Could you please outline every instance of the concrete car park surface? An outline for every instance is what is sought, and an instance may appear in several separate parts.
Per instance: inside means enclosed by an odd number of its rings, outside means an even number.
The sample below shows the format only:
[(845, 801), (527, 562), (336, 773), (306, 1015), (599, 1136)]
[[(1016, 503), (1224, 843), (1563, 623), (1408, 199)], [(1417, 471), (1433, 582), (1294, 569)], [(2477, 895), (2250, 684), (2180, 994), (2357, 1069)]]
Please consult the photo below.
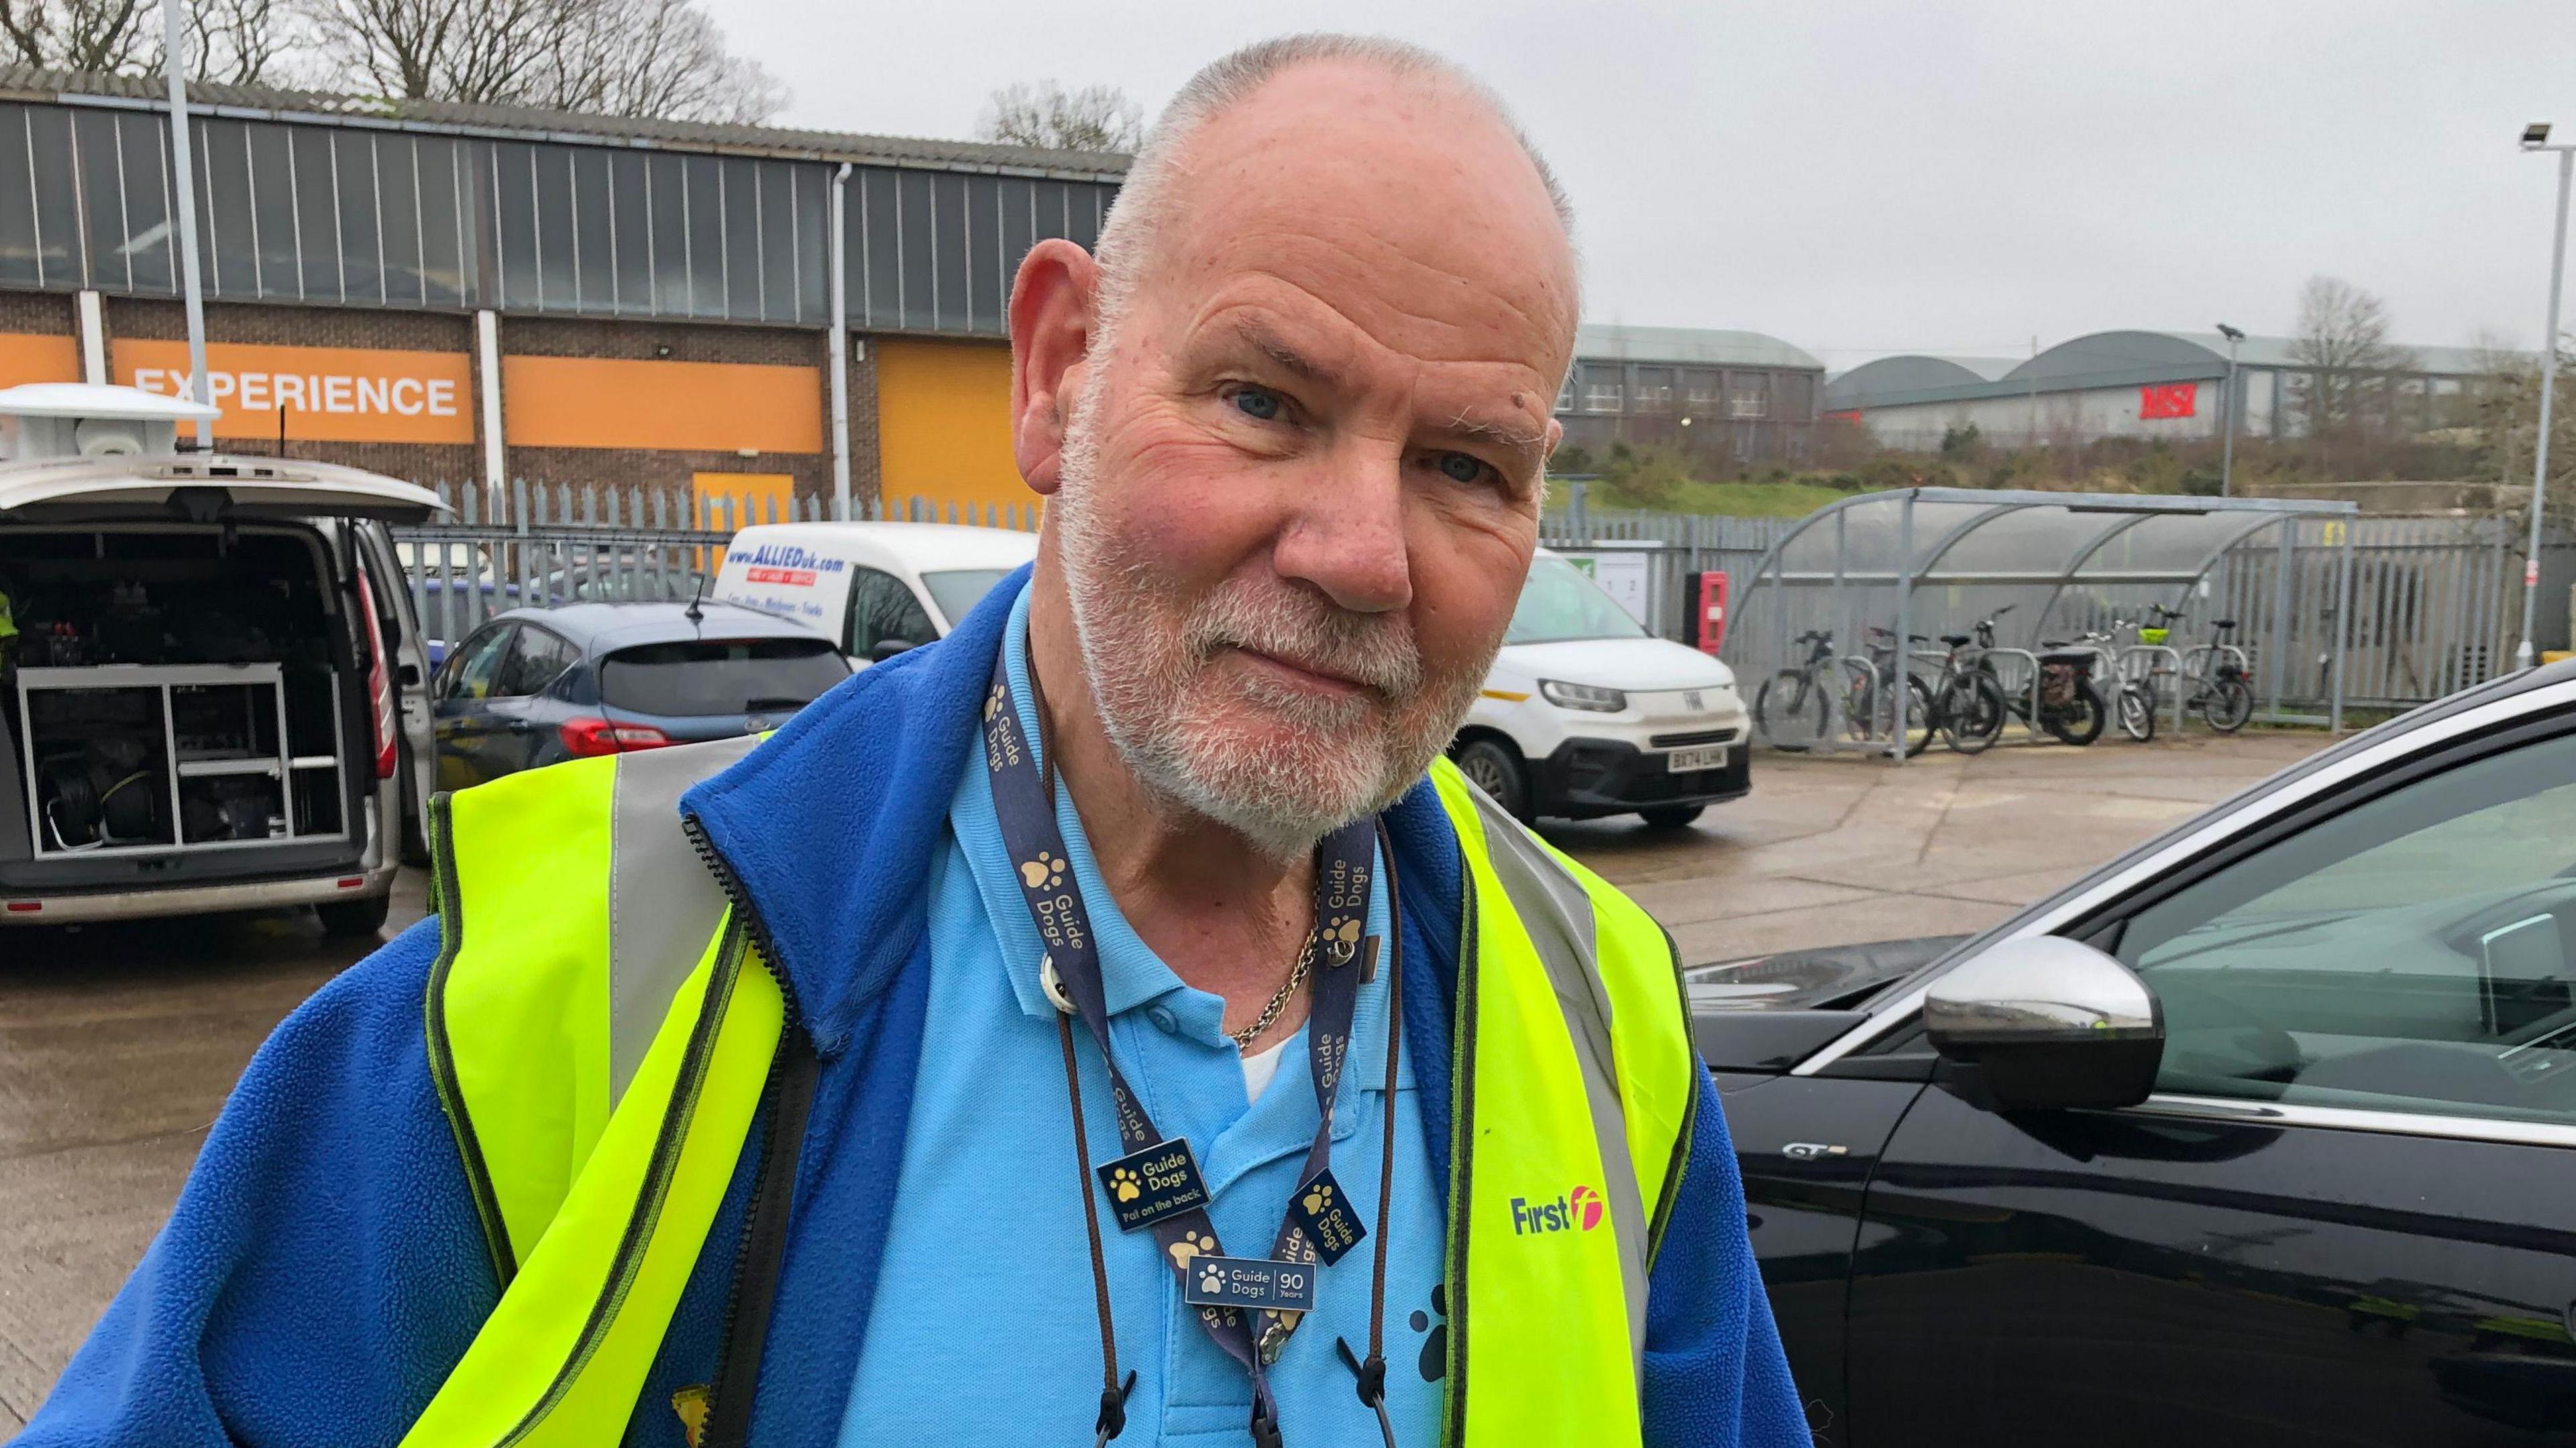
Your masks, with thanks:
[[(23, 1425), (166, 1215), (226, 1093), (268, 1030), (364, 947), (325, 939), (307, 915), (283, 914), (86, 929), (0, 931), (0, 1396), (0, 1436)], [(2194, 734), (2141, 748), (2107, 740), (2091, 749), (2002, 747), (1970, 760), (1936, 749), (1901, 769), (1855, 759), (1759, 755), (1750, 798), (1711, 809), (1691, 829), (1653, 832), (1629, 818), (1546, 826), (1548, 837), (1631, 893), (1671, 928), (1686, 960), (1699, 963), (1785, 949), (1982, 929), (2131, 844), (2325, 745), (2321, 733), (2256, 732), (2230, 739)], [(407, 869), (398, 882), (389, 935), (425, 910), (425, 877)]]

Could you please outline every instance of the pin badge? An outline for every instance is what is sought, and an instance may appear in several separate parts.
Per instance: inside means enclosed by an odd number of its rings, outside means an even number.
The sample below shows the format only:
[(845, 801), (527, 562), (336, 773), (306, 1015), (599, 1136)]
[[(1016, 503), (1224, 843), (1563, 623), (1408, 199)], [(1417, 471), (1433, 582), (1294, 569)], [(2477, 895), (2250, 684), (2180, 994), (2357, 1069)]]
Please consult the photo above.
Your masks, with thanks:
[(1325, 1264), (1336, 1263), (1368, 1235), (1349, 1199), (1327, 1168), (1298, 1190), (1291, 1200), (1290, 1215)]
[(1095, 1168), (1120, 1230), (1133, 1231), (1208, 1205), (1209, 1197), (1186, 1138), (1172, 1138)]
[(1315, 1308), (1317, 1275), (1312, 1265), (1267, 1259), (1202, 1256), (1191, 1261), (1184, 1274), (1184, 1300), (1191, 1305), (1301, 1313)]

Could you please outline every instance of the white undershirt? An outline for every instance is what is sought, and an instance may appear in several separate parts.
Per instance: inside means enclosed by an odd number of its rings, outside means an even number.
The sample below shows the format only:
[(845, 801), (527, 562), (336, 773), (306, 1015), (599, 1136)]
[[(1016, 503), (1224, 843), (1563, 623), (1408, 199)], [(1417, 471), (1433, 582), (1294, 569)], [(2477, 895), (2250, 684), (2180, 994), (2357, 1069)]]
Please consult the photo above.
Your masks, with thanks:
[(1248, 1101), (1257, 1101), (1274, 1078), (1287, 1045), (1297, 1037), (1292, 1037), (1266, 1049), (1241, 1057)]

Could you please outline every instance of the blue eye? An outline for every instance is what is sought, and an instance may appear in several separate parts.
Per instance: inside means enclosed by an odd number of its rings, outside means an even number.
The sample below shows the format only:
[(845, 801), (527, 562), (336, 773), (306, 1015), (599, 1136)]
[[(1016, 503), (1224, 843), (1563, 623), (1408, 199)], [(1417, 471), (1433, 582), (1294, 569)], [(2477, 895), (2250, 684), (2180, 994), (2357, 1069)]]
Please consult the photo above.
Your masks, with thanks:
[(1441, 454), (1437, 465), (1444, 475), (1459, 483), (1470, 484), (1480, 481), (1484, 477), (1486, 465), (1474, 456), (1456, 452)]
[(1259, 421), (1273, 421), (1279, 418), (1283, 410), (1283, 400), (1276, 394), (1263, 389), (1246, 386), (1232, 393), (1231, 402), (1245, 415)]

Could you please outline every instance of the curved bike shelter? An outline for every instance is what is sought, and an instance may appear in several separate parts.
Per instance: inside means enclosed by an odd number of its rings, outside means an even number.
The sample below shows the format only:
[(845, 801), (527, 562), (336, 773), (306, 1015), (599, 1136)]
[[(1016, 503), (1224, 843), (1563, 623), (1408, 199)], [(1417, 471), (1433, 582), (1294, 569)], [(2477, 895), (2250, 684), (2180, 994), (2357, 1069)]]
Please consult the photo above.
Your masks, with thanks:
[[(1808, 663), (1814, 646), (1799, 637), (1816, 630), (1832, 634), (1832, 678), (1866, 677), (1874, 644), (1884, 660), (1895, 639), (1971, 633), (1978, 620), (1997, 616), (1996, 662), (2008, 690), (2037, 692), (2036, 652), (2049, 640), (2078, 641), (2085, 632), (2143, 618), (2150, 604), (2181, 610), (2168, 647), (2141, 644), (2132, 633), (2099, 647), (2120, 668), (2174, 669), (2211, 642), (2211, 622), (2235, 607), (2245, 616), (2231, 642), (2254, 690), (2259, 719), (2342, 728), (2344, 655), (2349, 634), (2354, 504), (2350, 502), (1983, 490), (1923, 487), (1857, 495), (1812, 513), (1781, 537), (1738, 588), (1723, 650), (1750, 702), (1766, 679)], [(2289, 709), (2284, 695), (2299, 637), (2292, 614), (2289, 559), (2300, 543), (2337, 545), (2334, 582), (2316, 665), (2325, 677), (2321, 711)], [(1901, 762), (1909, 691), (1891, 689), (1895, 728), (1853, 719), (1827, 688), (1828, 720), (1808, 747), (1880, 754)], [(1905, 651), (1910, 669), (1932, 682), (1946, 648), (1918, 640)], [(2158, 675), (2171, 694), (2172, 724), (2180, 728), (2190, 686), (2178, 673)]]

